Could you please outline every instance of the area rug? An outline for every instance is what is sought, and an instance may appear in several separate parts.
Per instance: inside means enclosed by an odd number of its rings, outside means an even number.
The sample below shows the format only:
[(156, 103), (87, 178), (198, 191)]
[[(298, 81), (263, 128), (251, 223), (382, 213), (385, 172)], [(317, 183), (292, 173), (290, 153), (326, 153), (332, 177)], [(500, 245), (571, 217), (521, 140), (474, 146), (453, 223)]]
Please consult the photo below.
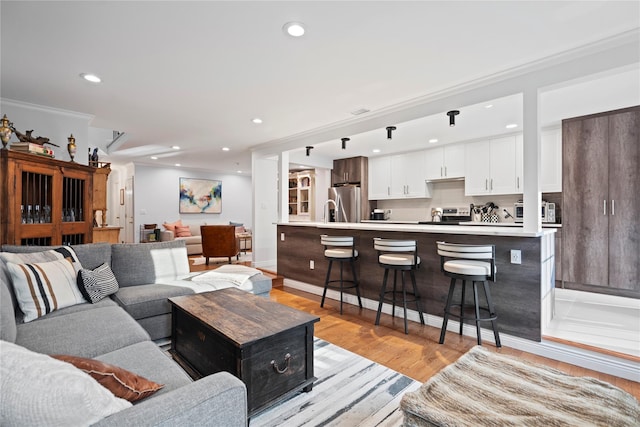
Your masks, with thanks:
[(285, 426), (289, 427), (306, 426), (312, 427), (321, 426), (348, 427), (401, 426), (403, 416), (399, 409), (399, 402), (404, 393), (418, 389), (421, 383), (351, 352), (315, 337), (314, 344), (314, 373), (318, 379), (314, 384), (312, 391), (307, 393), (301, 392), (288, 400), (273, 407), (251, 418), (249, 427), (268, 427)]
[[(231, 263), (233, 264), (250, 262), (252, 261), (252, 257), (251, 253), (241, 253), (237, 260), (235, 256), (231, 258)], [(228, 264), (229, 260), (228, 257), (209, 257), (209, 265), (222, 264)], [(195, 257), (190, 259), (192, 265), (205, 265), (206, 261), (205, 257)]]
[(475, 346), (453, 364), (449, 365), (429, 380), (417, 391), (405, 394), (401, 401), (401, 409), (406, 412), (405, 426), (559, 426), (638, 426), (640, 421), (640, 403), (630, 394), (614, 386), (593, 378), (572, 376), (557, 370), (510, 356), (491, 352), (479, 346)]

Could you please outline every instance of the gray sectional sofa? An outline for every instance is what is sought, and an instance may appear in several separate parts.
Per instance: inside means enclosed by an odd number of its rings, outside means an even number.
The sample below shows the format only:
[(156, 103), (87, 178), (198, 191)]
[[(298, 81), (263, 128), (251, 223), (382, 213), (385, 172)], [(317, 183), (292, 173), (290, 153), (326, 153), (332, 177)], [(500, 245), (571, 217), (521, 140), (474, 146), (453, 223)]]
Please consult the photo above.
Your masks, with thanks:
[[(72, 246), (83, 268), (92, 270), (104, 263), (109, 264), (119, 284), (119, 290), (114, 294), (95, 303), (84, 302), (56, 310), (29, 322), (24, 322), (12, 287), (7, 265), (0, 257), (0, 353), (3, 352), (2, 341), (13, 343), (37, 353), (71, 355), (95, 359), (112, 364), (164, 385), (161, 390), (125, 409), (104, 418), (94, 425), (200, 425), (247, 426), (246, 389), (242, 382), (228, 373), (213, 374), (194, 382), (176, 363), (167, 356), (153, 340), (169, 337), (171, 320), (169, 298), (198, 291), (192, 280), (194, 273), (188, 274), (189, 267), (184, 242), (174, 241), (143, 244), (115, 244), (99, 243)], [(271, 280), (260, 274), (252, 277), (245, 290), (267, 296), (271, 288)], [(42, 251), (51, 248), (14, 246), (4, 245), (1, 252), (17, 253)], [(219, 281), (210, 285), (214, 288), (234, 286)], [(2, 406), (8, 403), (3, 399)]]

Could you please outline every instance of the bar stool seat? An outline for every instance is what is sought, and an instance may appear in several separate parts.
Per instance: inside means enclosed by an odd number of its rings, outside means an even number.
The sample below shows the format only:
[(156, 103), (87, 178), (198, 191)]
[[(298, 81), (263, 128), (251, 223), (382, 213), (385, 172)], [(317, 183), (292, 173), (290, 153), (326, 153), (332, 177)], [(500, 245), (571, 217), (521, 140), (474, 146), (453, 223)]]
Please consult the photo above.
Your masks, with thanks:
[[(437, 251), (441, 258), (441, 270), (446, 276), (451, 278), (444, 314), (439, 344), (444, 343), (449, 316), (453, 316), (460, 320), (459, 332), (461, 336), (463, 332), (464, 319), (468, 319), (474, 321), (476, 325), (477, 341), (478, 345), (482, 345), (480, 322), (491, 321), (497, 348), (501, 346), (497, 324), (497, 315), (491, 297), (488, 281), (495, 281), (496, 276), (495, 257), (495, 245), (468, 245), (437, 242)], [(468, 282), (472, 283), (474, 304), (466, 304), (465, 299), (465, 293)], [(457, 279), (462, 282), (460, 303), (454, 303), (453, 299)], [(478, 288), (478, 283), (482, 283), (487, 306), (481, 306), (479, 301)], [(466, 315), (465, 310), (473, 308), (474, 315)], [(488, 316), (481, 317), (481, 312), (487, 312)], [(460, 309), (457, 313), (451, 310), (454, 308)]]
[[(358, 257), (358, 252), (354, 246), (354, 238), (351, 236), (335, 236), (321, 235), (321, 244), (325, 246), (324, 255), (329, 261), (321, 303), (321, 307), (324, 306), (327, 290), (329, 288), (340, 290), (340, 313), (342, 316), (343, 310), (343, 293), (345, 289), (355, 288), (358, 301), (360, 308), (363, 308), (359, 288), (359, 282), (355, 267), (355, 262)], [(331, 276), (333, 261), (340, 262), (340, 274), (339, 279), (330, 280)], [(344, 279), (343, 272), (343, 268), (345, 261), (351, 265), (352, 276), (351, 280)]]
[[(417, 254), (417, 242), (414, 240), (401, 240), (374, 238), (374, 249), (378, 251), (378, 262), (380, 266), (384, 268), (384, 275), (379, 300), (379, 304), (376, 318), (375, 325), (379, 325), (382, 308), (384, 302), (392, 302), (392, 317), (395, 317), (395, 308), (397, 303), (402, 302), (404, 313), (404, 326), (405, 334), (408, 334), (407, 311), (407, 303), (413, 302), (416, 306), (419, 316), (421, 324), (424, 324), (423, 312), (420, 303), (420, 297), (417, 289), (415, 277), (415, 271), (420, 265), (420, 258)], [(390, 270), (394, 270), (393, 290), (387, 290), (387, 285), (388, 275)], [(407, 291), (405, 280), (405, 272), (408, 271), (410, 275), (412, 287), (412, 291)], [(397, 272), (401, 271), (401, 290), (397, 286)]]

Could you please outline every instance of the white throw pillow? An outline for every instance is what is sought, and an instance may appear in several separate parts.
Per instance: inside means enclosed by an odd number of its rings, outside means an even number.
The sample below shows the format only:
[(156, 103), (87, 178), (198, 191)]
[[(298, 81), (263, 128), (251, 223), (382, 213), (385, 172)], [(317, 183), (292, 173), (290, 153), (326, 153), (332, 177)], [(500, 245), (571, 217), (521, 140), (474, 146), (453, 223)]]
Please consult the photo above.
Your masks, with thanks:
[(0, 386), (2, 397), (0, 407), (0, 425), (26, 425), (68, 426), (91, 425), (110, 415), (132, 406), (130, 402), (116, 397), (88, 374), (68, 363), (60, 361), (43, 354), (36, 353), (10, 342), (0, 341)]
[(60, 260), (28, 264), (15, 264), (11, 262), (7, 263), (18, 305), (24, 314), (24, 322), (28, 322), (58, 309), (86, 302), (77, 285), (76, 278), (77, 273), (70, 258)]

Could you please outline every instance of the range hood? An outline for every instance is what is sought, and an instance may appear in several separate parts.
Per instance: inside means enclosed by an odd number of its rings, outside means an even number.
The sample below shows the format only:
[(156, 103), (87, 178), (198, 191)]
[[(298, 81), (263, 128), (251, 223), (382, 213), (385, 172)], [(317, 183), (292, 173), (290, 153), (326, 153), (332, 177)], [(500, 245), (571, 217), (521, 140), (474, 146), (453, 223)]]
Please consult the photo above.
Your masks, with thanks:
[(427, 183), (431, 183), (450, 182), (463, 181), (466, 179), (463, 177), (459, 177), (455, 178), (447, 178), (427, 179), (426, 181)]

